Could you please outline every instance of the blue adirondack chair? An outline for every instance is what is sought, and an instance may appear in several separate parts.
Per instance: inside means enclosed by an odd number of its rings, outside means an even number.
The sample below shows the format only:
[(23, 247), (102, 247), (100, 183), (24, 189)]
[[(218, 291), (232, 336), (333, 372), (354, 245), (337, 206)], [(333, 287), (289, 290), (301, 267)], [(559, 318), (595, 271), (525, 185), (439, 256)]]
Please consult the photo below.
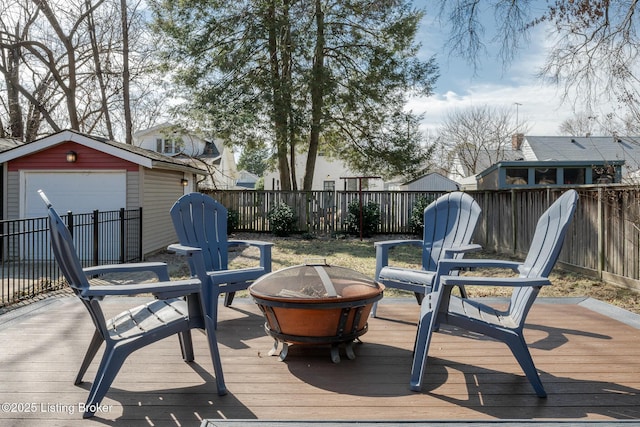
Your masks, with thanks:
[[(470, 242), (481, 212), (479, 205), (470, 195), (462, 192), (451, 192), (440, 197), (424, 209), (424, 231), (422, 240), (396, 240), (377, 242), (373, 243), (376, 249), (376, 268), (375, 279), (389, 288), (395, 288), (414, 292), (418, 303), (421, 304), (425, 294), (430, 293), (438, 261), (444, 258), (462, 258), (465, 253), (480, 250), (482, 246)], [(389, 252), (391, 248), (408, 245), (421, 247), (422, 253), (422, 269), (418, 270), (389, 266)], [(377, 316), (377, 302), (372, 309), (372, 316)], [(461, 288), (463, 295), (465, 290)]]
[[(179, 244), (170, 245), (167, 250), (180, 252), (190, 247), (201, 248), (208, 277), (209, 294), (207, 303), (208, 311), (217, 326), (217, 314), (218, 298), (221, 293), (226, 293), (224, 303), (225, 307), (231, 305), (236, 291), (247, 289), (250, 284), (263, 275), (271, 271), (271, 251), (272, 243), (252, 240), (228, 240), (227, 233), (227, 209), (221, 204), (210, 196), (200, 193), (189, 193), (179, 198), (172, 207), (170, 213), (178, 238)], [(260, 249), (260, 259), (259, 266), (237, 269), (228, 269), (228, 252), (230, 247), (236, 247), (249, 246), (254, 246)], [(192, 275), (197, 274), (193, 264), (189, 261)]]
[[(469, 259), (440, 261), (433, 291), (423, 303), (416, 342), (410, 382), (411, 390), (420, 391), (428, 355), (428, 351), (432, 335), (441, 325), (446, 324), (490, 337), (503, 342), (509, 347), (539, 397), (547, 396), (524, 338), (523, 331), (526, 317), (542, 286), (551, 285), (548, 277), (559, 256), (568, 227), (574, 214), (578, 199), (576, 190), (569, 190), (556, 200), (540, 217), (526, 258), (523, 263), (495, 260)], [(450, 293), (452, 286), (508, 286), (514, 288), (508, 308), (504, 311), (498, 310), (474, 300), (456, 297)], [(481, 277), (451, 276), (450, 272), (463, 268), (493, 268), (509, 268), (517, 273), (517, 277)]]
[[(178, 335), (183, 358), (187, 363), (194, 360), (191, 332), (192, 328), (205, 329), (215, 372), (218, 395), (227, 394), (213, 320), (205, 314), (202, 279), (207, 280), (201, 252), (195, 249), (184, 254), (192, 260), (198, 272), (198, 278), (170, 282), (166, 264), (157, 262), (111, 265), (83, 268), (77, 255), (71, 234), (43, 192), (39, 190), (40, 195), (47, 206), (52, 250), (56, 260), (68, 284), (86, 307), (96, 328), (74, 383), (79, 384), (103, 342), (106, 346), (86, 403), (84, 418), (92, 417), (111, 385), (126, 358), (136, 350), (170, 336)], [(129, 296), (150, 293), (158, 299), (129, 309), (110, 319), (106, 319), (100, 303), (107, 296)], [(155, 273), (161, 281), (153, 283), (91, 286), (88, 278), (111, 273), (134, 274), (145, 271)]]

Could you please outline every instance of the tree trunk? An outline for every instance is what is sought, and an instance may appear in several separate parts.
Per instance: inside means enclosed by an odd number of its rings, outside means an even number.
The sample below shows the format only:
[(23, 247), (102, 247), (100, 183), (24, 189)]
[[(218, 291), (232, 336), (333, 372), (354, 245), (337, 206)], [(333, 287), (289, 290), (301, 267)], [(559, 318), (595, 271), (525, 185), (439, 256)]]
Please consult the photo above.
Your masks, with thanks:
[(102, 71), (101, 60), (98, 47), (93, 16), (93, 14), (90, 14), (87, 19), (89, 36), (90, 36), (91, 44), (93, 55), (96, 76), (100, 89), (102, 114), (105, 120), (105, 124), (107, 129), (107, 134), (110, 139), (114, 139), (110, 114), (107, 101), (106, 86), (104, 80), (104, 76)]
[(129, 42), (128, 25), (127, 5), (126, 0), (121, 0), (121, 14), (122, 34), (123, 38), (122, 42), (123, 46), (123, 73), (122, 77), (123, 89), (123, 102), (125, 125), (125, 142), (128, 144), (133, 144), (133, 128), (130, 101), (130, 86), (129, 82), (130, 78), (129, 61)]
[(324, 15), (322, 9), (321, 0), (315, 0), (316, 30), (316, 42), (312, 72), (311, 87), (312, 117), (308, 153), (303, 184), (303, 188), (306, 192), (312, 190), (313, 179), (315, 170), (315, 165), (318, 151), (322, 120), (324, 77), (324, 47), (325, 43), (324, 30)]
[(7, 50), (9, 51), (6, 59), (6, 65), (7, 71), (5, 78), (7, 89), (9, 116), (9, 121), (10, 136), (22, 141), (24, 136), (24, 126), (21, 106), (19, 96), (19, 79), (20, 47), (16, 46)]
[(275, 5), (272, 1), (270, 5), (267, 18), (269, 25), (269, 45), (271, 76), (271, 83), (273, 99), (273, 115), (279, 172), (280, 176), (280, 188), (283, 190), (291, 190), (290, 170), (287, 158), (287, 154), (289, 146), (287, 139), (287, 111), (284, 107), (284, 103), (282, 95), (282, 83), (280, 69), (280, 62), (278, 58), (279, 51), (278, 44), (278, 31), (279, 27), (276, 26), (276, 12)]

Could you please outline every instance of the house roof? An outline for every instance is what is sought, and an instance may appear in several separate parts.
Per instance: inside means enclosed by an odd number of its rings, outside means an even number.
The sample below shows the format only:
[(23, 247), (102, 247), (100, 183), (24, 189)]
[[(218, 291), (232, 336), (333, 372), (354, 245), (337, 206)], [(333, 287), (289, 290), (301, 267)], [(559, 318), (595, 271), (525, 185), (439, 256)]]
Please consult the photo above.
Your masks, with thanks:
[(472, 176), (488, 168), (497, 161), (504, 161), (517, 160), (522, 158), (522, 152), (518, 150), (513, 150), (509, 147), (498, 149), (487, 149), (476, 153), (477, 157), (475, 164), (475, 171), (471, 170), (471, 168), (467, 167), (464, 162), (461, 164), (465, 176)]
[[(565, 136), (525, 136), (525, 140), (537, 160), (574, 161), (593, 161), (602, 160), (606, 161), (625, 160), (626, 167), (631, 170), (640, 169), (640, 137), (598, 136), (579, 137)], [(527, 150), (523, 146), (523, 151)]]
[(19, 146), (23, 144), (22, 142), (16, 139), (10, 138), (0, 138), (0, 152)]
[(202, 170), (156, 152), (131, 145), (117, 142), (101, 137), (83, 134), (72, 130), (64, 130), (31, 142), (0, 152), (0, 163), (2, 163), (41, 151), (65, 142), (73, 142), (107, 154), (115, 156), (150, 169), (171, 169), (190, 173), (203, 174)]
[(623, 160), (613, 160), (609, 161), (605, 160), (565, 160), (561, 161), (555, 160), (540, 160), (538, 161), (502, 161), (495, 164), (476, 175), (477, 179), (483, 178), (497, 169), (504, 168), (527, 168), (531, 167), (558, 168), (562, 167), (566, 168), (577, 167), (581, 167), (602, 166), (608, 164), (615, 166), (622, 166), (626, 162)]
[(426, 181), (430, 181), (436, 183), (443, 183), (450, 184), (457, 187), (457, 182), (436, 172), (432, 172), (406, 182), (402, 185), (408, 185), (422, 180)]

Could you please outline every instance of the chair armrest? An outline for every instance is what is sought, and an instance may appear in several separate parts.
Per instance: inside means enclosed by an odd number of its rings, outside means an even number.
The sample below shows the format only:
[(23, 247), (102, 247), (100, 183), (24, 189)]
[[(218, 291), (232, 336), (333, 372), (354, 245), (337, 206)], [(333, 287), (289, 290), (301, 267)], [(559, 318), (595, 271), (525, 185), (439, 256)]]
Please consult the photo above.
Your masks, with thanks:
[(271, 255), (272, 247), (274, 244), (273, 242), (269, 242), (254, 240), (229, 240), (228, 243), (229, 246), (244, 246), (242, 245), (257, 247), (260, 251), (260, 265), (263, 270), (267, 273), (271, 272), (272, 257)]
[(150, 293), (166, 298), (188, 295), (194, 293), (200, 292), (201, 287), (201, 283), (199, 279), (190, 279), (186, 280), (159, 282), (140, 284), (109, 285), (103, 286), (91, 286), (81, 291), (81, 297), (93, 297), (116, 296), (114, 295), (125, 296), (136, 295), (146, 293)]
[(113, 273), (129, 273), (150, 271), (157, 275), (158, 279), (161, 281), (170, 281), (167, 264), (163, 262), (145, 262), (143, 263), (136, 263), (114, 264), (95, 266), (83, 268), (83, 272), (88, 276), (98, 276)]
[(389, 250), (394, 247), (399, 246), (412, 246), (421, 247), (423, 244), (423, 240), (391, 240), (376, 242), (374, 242), (374, 246), (376, 250), (376, 261), (375, 280), (378, 280), (380, 271), (385, 267), (388, 266), (388, 258)]
[(542, 278), (538, 277), (534, 278), (518, 277), (508, 277), (504, 278), (500, 277), (487, 277), (465, 276), (442, 276), (440, 280), (441, 284), (447, 286), (495, 286), (514, 287), (537, 286), (543, 286), (552, 284), (548, 278)]
[(476, 252), (482, 250), (482, 246), (478, 244), (469, 244), (465, 245), (462, 245), (444, 248), (443, 250), (444, 254), (444, 258), (453, 258), (453, 255), (461, 253), (465, 253)]
[(518, 272), (522, 264), (518, 262), (503, 260), (479, 259), (471, 259), (465, 258), (463, 259), (441, 259), (438, 263), (438, 274), (442, 276), (446, 275), (454, 270), (474, 268), (504, 268), (513, 270), (514, 272)]
[(390, 240), (384, 241), (374, 242), (374, 245), (377, 249), (379, 247), (387, 249), (391, 248), (395, 246), (409, 245), (418, 246), (422, 246), (423, 241), (414, 239), (412, 240)]

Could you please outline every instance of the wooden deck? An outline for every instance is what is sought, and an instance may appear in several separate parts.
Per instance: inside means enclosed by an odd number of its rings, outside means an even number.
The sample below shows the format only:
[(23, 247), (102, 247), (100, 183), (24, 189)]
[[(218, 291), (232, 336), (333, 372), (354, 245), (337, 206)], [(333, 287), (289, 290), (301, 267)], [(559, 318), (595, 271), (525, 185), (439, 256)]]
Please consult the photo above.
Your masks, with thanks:
[[(465, 336), (459, 331), (446, 329), (435, 336), (423, 393), (410, 392), (408, 385), (418, 307), (411, 299), (382, 301), (378, 319), (370, 319), (368, 332), (356, 347), (357, 358), (332, 365), (327, 347), (313, 348), (292, 346), (285, 362), (267, 355), (273, 340), (264, 333), (262, 316), (252, 301), (239, 299), (232, 308), (221, 308), (218, 336), (229, 395), (218, 397), (204, 337), (195, 333), (196, 363), (188, 364), (181, 361), (177, 339), (164, 340), (129, 357), (103, 403), (105, 411), (90, 420), (82, 420), (79, 405), (86, 401), (89, 382), (77, 387), (72, 382), (94, 328), (86, 311), (74, 297), (59, 297), (44, 300), (0, 316), (0, 403), (0, 426), (88, 426), (99, 425), (198, 426), (205, 419), (288, 420), (490, 420), (502, 419), (545, 420), (635, 420), (640, 422), (640, 329), (570, 300), (536, 303), (529, 316), (527, 338), (549, 396), (545, 399), (537, 398), (505, 345), (476, 336)], [(107, 302), (114, 313), (132, 304), (132, 298), (113, 298)], [(95, 365), (88, 372), (86, 381), (93, 381)]]

